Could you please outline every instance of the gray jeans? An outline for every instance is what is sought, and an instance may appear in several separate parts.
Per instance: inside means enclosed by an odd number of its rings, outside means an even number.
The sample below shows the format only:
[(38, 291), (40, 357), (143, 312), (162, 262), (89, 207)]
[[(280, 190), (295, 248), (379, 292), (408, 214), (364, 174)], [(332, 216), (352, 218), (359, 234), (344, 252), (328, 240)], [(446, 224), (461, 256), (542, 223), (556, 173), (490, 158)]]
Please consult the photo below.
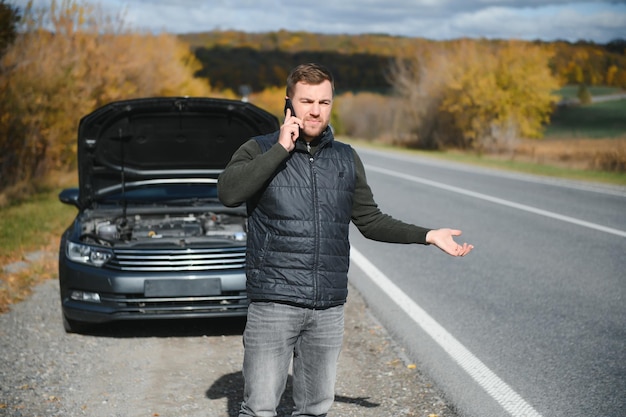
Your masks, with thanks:
[(286, 385), (290, 363), (293, 356), (293, 399), (296, 407), (291, 416), (325, 416), (333, 403), (337, 364), (343, 340), (344, 328), (344, 307), (340, 306), (322, 310), (314, 310), (276, 303), (252, 302), (249, 307), (247, 322), (243, 337), (245, 350), (244, 354), (243, 373), (245, 382), (244, 397), (239, 417), (276, 417), (276, 410)]

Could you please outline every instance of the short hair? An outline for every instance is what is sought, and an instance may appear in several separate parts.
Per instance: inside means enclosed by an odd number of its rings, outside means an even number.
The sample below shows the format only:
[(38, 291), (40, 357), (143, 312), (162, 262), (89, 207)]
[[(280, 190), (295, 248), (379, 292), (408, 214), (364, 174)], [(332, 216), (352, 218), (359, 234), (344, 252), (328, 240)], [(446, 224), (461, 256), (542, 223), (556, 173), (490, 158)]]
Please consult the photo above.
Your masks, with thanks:
[(331, 87), (334, 95), (334, 79), (332, 73), (325, 67), (319, 64), (313, 63), (300, 64), (292, 70), (287, 78), (286, 96), (293, 97), (295, 86), (298, 82), (302, 82), (314, 85), (318, 85), (327, 80), (331, 83)]

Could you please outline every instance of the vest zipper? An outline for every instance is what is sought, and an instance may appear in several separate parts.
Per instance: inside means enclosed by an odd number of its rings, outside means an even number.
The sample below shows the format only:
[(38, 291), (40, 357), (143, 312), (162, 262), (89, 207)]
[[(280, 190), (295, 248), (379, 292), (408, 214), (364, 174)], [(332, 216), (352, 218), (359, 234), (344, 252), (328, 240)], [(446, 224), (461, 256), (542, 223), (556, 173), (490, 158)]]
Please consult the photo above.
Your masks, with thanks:
[[(317, 185), (316, 172), (314, 163), (314, 159), (312, 156), (309, 158), (313, 189), (314, 230), (315, 242), (314, 254), (313, 277), (314, 296), (313, 297), (315, 306), (317, 306), (319, 301), (318, 284), (319, 247), (319, 240), (320, 226), (318, 200)], [(307, 149), (310, 149), (310, 144), (307, 142)]]

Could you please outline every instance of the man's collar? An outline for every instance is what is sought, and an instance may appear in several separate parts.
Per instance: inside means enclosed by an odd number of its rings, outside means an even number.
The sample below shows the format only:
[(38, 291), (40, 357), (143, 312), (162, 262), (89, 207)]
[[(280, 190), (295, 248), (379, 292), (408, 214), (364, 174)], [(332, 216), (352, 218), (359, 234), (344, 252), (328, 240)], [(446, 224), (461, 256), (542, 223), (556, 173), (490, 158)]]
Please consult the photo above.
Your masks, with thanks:
[[(316, 148), (320, 146), (330, 142), (334, 140), (332, 129), (329, 125), (320, 135), (316, 137), (309, 143), (311, 148)], [(296, 149), (302, 151), (307, 151), (306, 142), (302, 139), (301, 141), (300, 139), (296, 141)]]

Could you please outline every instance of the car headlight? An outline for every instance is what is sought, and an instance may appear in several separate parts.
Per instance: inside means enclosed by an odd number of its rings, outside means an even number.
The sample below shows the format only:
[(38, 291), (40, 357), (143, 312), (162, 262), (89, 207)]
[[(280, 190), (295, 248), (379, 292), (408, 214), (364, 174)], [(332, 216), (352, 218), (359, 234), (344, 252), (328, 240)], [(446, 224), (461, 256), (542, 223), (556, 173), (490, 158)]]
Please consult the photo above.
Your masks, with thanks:
[(71, 261), (100, 267), (108, 261), (113, 256), (112, 251), (103, 248), (72, 242), (67, 242), (66, 251), (67, 256)]

